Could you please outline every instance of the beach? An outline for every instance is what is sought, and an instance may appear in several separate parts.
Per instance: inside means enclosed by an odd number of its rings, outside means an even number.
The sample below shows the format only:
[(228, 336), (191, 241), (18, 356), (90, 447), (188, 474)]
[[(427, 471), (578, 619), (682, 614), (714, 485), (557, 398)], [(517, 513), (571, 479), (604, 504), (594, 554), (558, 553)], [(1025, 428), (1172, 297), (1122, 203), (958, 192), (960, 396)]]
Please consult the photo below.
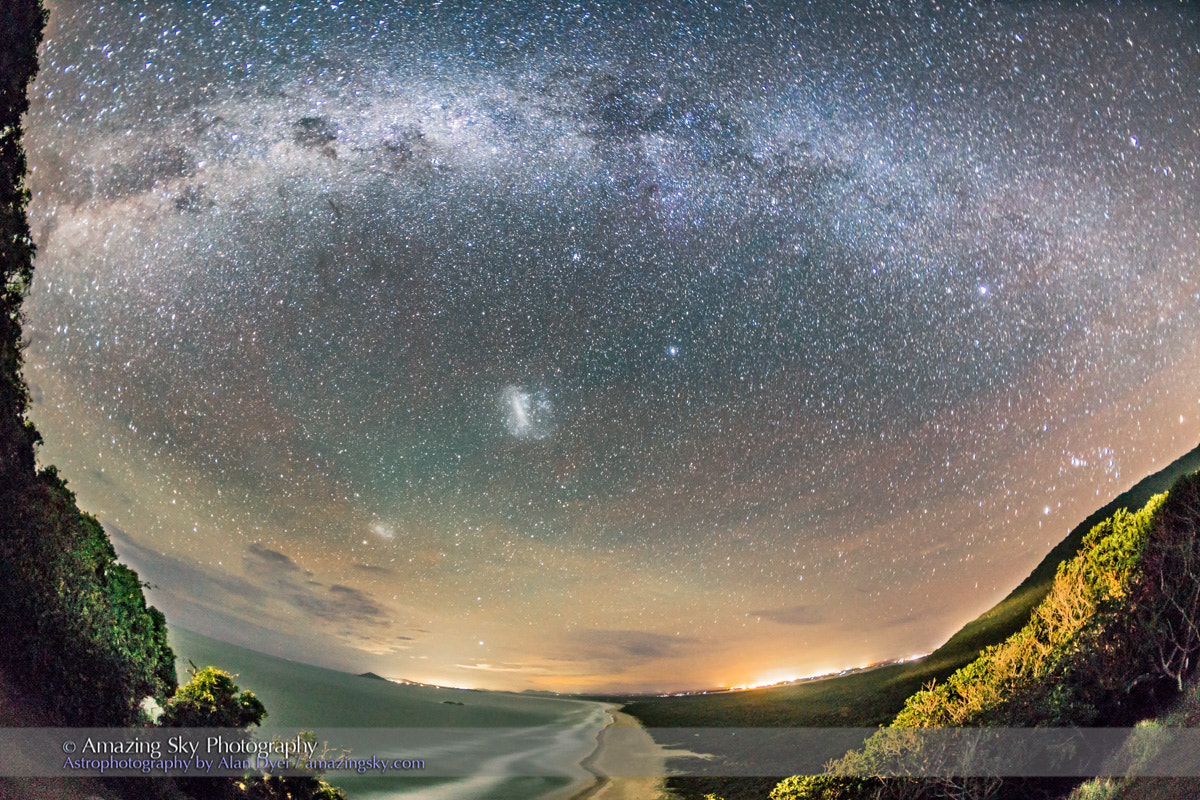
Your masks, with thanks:
[[(237, 683), (254, 691), (269, 709), (271, 724), (316, 731), (325, 740), (346, 745), (354, 754), (426, 759), (429, 769), (419, 774), (360, 775), (345, 771), (327, 775), (327, 780), (343, 788), (352, 800), (388, 800), (419, 797), (423, 800), (568, 800), (574, 798), (659, 797), (666, 756), (634, 718), (619, 711), (621, 705), (571, 698), (474, 691), (392, 683), (275, 658), (174, 627), (171, 641), (180, 657), (180, 674), (187, 670), (186, 657), (197, 663), (213, 664), (238, 675)], [(628, 774), (631, 764), (639, 774), (630, 779), (596, 777), (610, 773)]]
[(611, 722), (598, 732), (596, 749), (579, 764), (595, 777), (583, 788), (570, 795), (561, 795), (572, 800), (666, 800), (670, 797), (666, 788), (666, 765), (668, 757), (693, 754), (668, 750), (655, 742), (636, 718), (620, 711), (621, 705), (609, 704), (607, 710)]
[[(319, 739), (360, 758), (421, 759), (429, 768), (420, 772), (383, 774), (333, 770), (325, 776), (354, 800), (531, 800), (666, 800), (667, 759), (694, 754), (658, 745), (634, 717), (621, 711), (622, 705), (572, 698), (528, 696), (396, 684), (287, 661), (177, 630), (172, 638), (181, 655), (232, 670), (240, 683), (262, 694), (278, 724), (312, 730)], [(15, 778), (0, 782), (0, 800), (10, 797), (106, 797), (91, 779)], [(14, 693), (0, 691), (0, 712), (13, 723), (22, 720)], [(258, 735), (271, 739), (273, 728), (263, 728)], [(24, 719), (46, 728), (49, 720)], [(15, 770), (36, 776), (38, 770)]]

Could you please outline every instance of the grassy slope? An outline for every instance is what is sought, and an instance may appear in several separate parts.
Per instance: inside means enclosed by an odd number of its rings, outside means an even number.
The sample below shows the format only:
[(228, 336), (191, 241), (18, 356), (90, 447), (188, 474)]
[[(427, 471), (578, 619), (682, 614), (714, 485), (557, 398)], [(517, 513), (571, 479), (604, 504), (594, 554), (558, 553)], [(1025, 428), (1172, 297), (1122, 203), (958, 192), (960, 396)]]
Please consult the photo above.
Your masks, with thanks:
[[(890, 723), (910, 696), (932, 680), (941, 681), (974, 659), (984, 647), (998, 643), (1019, 630), (1029, 619), (1032, 610), (1047, 594), (1059, 564), (1075, 555), (1085, 534), (1120, 508), (1132, 511), (1142, 507), (1153, 495), (1167, 490), (1180, 475), (1200, 469), (1200, 446), (1161, 470), (1144, 479), (1090, 515), (1067, 535), (1009, 595), (987, 612), (966, 625), (935, 652), (918, 661), (796, 685), (743, 692), (668, 698), (637, 698), (623, 708), (649, 727), (751, 726), (768, 727), (872, 727)], [(667, 785), (678, 797), (699, 798), (710, 792), (729, 799), (766, 797), (778, 780), (774, 778), (670, 778)], [(1152, 793), (1144, 797), (1177, 800), (1195, 795)], [(1138, 788), (1164, 789), (1161, 784), (1144, 784), (1140, 787), (1126, 787), (1132, 800)], [(1187, 785), (1200, 787), (1200, 780)]]
[(963, 628), (933, 653), (919, 661), (796, 685), (741, 692), (665, 698), (639, 698), (628, 703), (624, 709), (649, 727), (723, 726), (736, 727), (777, 727), (874, 726), (890, 722), (909, 696), (933, 679), (942, 680), (975, 658), (984, 647), (1002, 641), (1025, 625), (1034, 606), (1046, 596), (1059, 564), (1075, 555), (1084, 536), (1093, 526), (1121, 508), (1137, 510), (1155, 494), (1168, 490), (1173, 482), (1183, 474), (1200, 469), (1200, 446), (1161, 470), (1144, 479), (1090, 515), (1071, 531), (1005, 599)]

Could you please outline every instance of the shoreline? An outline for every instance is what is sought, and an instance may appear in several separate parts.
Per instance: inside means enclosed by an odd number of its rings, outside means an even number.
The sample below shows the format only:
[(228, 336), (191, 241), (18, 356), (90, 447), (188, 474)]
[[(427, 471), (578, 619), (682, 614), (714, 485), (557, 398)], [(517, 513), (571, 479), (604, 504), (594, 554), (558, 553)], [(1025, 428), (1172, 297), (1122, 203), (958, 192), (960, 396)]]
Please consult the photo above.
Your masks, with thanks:
[[(620, 711), (622, 704), (606, 704), (609, 723), (597, 733), (597, 745), (590, 754), (579, 762), (579, 766), (593, 776), (584, 787), (574, 786), (552, 800), (659, 800), (668, 800), (665, 777), (667, 759), (672, 753), (654, 742), (637, 719)], [(615, 728), (627, 729), (618, 739), (611, 734)], [(645, 774), (620, 774), (631, 772), (631, 765), (634, 770)], [(638, 733), (627, 730), (636, 728)]]

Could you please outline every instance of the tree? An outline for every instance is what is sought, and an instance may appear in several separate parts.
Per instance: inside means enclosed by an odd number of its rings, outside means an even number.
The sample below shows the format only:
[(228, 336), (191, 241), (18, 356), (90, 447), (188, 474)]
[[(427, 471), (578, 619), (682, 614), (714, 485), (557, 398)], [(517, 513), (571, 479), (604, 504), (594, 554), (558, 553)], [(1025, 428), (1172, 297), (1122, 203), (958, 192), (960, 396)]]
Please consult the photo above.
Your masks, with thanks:
[(251, 691), (238, 692), (238, 687), (229, 673), (210, 666), (198, 671), (188, 683), (180, 688), (167, 703), (158, 724), (163, 727), (208, 727), (245, 729), (253, 725), (258, 726), (267, 715), (266, 709)]
[(23, 148), (21, 119), (28, 107), (27, 88), (37, 71), (37, 52), (47, 14), (38, 0), (6, 0), (4, 11), (5, 22), (0, 27), (0, 522), (7, 529), (10, 508), (8, 493), (31, 479), (34, 465), (33, 451), (36, 435), (25, 419), (28, 402), (28, 391), (20, 375), (22, 352), (20, 307), (32, 279), (34, 247), (26, 215), (29, 192), (25, 184), (26, 160)]
[[(252, 726), (258, 726), (267, 715), (266, 709), (251, 691), (241, 691), (229, 673), (210, 666), (195, 672), (193, 678), (168, 701), (159, 723), (161, 727), (189, 727), (238, 729), (245, 731)], [(240, 779), (202, 778), (181, 778), (177, 780), (179, 787), (198, 800), (346, 800), (343, 792), (321, 780), (315, 773), (294, 775), (247, 775)], [(315, 741), (309, 732), (309, 741)]]

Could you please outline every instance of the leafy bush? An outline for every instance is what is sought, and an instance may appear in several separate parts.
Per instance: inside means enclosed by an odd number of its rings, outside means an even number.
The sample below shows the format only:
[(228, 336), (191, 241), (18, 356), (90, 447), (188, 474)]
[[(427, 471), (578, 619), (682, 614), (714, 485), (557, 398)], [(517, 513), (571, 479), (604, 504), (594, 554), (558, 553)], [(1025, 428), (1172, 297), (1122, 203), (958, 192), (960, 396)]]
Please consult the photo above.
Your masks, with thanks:
[(207, 667), (198, 671), (188, 683), (180, 688), (166, 704), (159, 722), (160, 727), (203, 727), (244, 729), (252, 725), (258, 726), (267, 714), (266, 709), (253, 693), (248, 691), (238, 692), (238, 687), (229, 673), (212, 667)]
[(1029, 727), (1101, 725), (1132, 721), (1162, 690), (1180, 690), (1200, 650), (1200, 472), (1179, 479), (1168, 494), (1156, 496), (1137, 513), (1119, 510), (1089, 531), (1077, 556), (1060, 565), (1049, 595), (1035, 610), (1028, 624), (999, 645), (992, 646), (942, 684), (930, 686), (910, 697), (890, 727), (869, 739), (863, 747), (830, 764), (827, 775), (789, 778), (776, 786), (771, 800), (839, 800), (869, 797), (993, 797), (1006, 789), (998, 779), (913, 778), (881, 778), (901, 755), (911, 763), (936, 764), (943, 754), (928, 748), (928, 739), (896, 737), (897, 729), (936, 727)]
[(0, 594), (0, 609), (9, 623), (4, 632), (5, 646), (0, 656), (21, 684), (42, 698), (43, 705), (62, 725), (123, 726), (144, 721), (139, 705), (147, 695), (162, 700), (175, 689), (174, 655), (168, 644), (164, 615), (146, 604), (137, 573), (118, 562), (110, 541), (95, 517), (79, 512), (72, 494), (51, 466), (36, 476), (9, 517), (15, 520), (0, 543), (0, 566), (7, 578)]
[(27, 88), (37, 69), (37, 50), (46, 16), (39, 0), (6, 0), (0, 34), (0, 575), (0, 616), (6, 623), (0, 638), (0, 662), (12, 680), (33, 694), (60, 724), (118, 726), (140, 721), (140, 703), (147, 695), (163, 698), (175, 689), (174, 657), (167, 643), (164, 619), (158, 611), (146, 605), (137, 573), (118, 563), (108, 538), (94, 517), (81, 513), (53, 466), (36, 472), (34, 448), (41, 438), (26, 417), (30, 397), (20, 373), (22, 362), (21, 305), (32, 278), (34, 248), (25, 211), (30, 194), (25, 184), (26, 161), (21, 142), (21, 117), (28, 107)]
[[(266, 709), (251, 691), (241, 691), (229, 673), (211, 666), (197, 671), (189, 682), (180, 688), (166, 705), (158, 725), (166, 727), (247, 729), (259, 725), (267, 715)], [(338, 789), (327, 784), (312, 773), (297, 775), (247, 775), (239, 779), (205, 778), (177, 778), (176, 783), (196, 800), (345, 800), (344, 794)], [(316, 739), (309, 733), (306, 738), (312, 743)]]

